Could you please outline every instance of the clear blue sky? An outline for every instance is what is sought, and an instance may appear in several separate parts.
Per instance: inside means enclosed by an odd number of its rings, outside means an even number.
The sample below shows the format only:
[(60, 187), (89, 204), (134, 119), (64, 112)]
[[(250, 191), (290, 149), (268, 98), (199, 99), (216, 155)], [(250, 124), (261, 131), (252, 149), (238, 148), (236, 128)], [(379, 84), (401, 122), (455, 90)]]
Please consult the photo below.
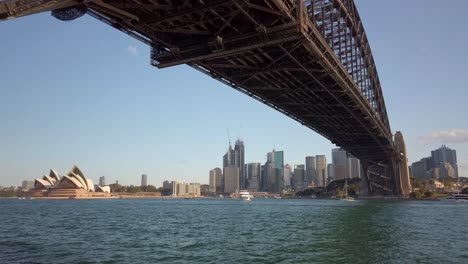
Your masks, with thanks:
[[(40, 177), (52, 167), (64, 174), (76, 163), (85, 174), (96, 182), (99, 176), (105, 175), (108, 183), (117, 180), (124, 184), (139, 184), (142, 172), (148, 174), (148, 182), (159, 187), (164, 179), (208, 182), (208, 170), (222, 165), (222, 156), (226, 150), (229, 130), (232, 142), (239, 136), (245, 141), (247, 162), (265, 162), (267, 153), (273, 149), (285, 151), (285, 161), (291, 164), (302, 164), (306, 155), (326, 154), (329, 161), (333, 145), (327, 140), (292, 120), (256, 101), (186, 66), (159, 70), (149, 65), (149, 47), (110, 27), (88, 16), (69, 22), (62, 22), (45, 13), (0, 23), (0, 121), (0, 186), (19, 185), (22, 180)], [(356, 1), (369, 38), (379, 73), (393, 131), (401, 130), (405, 135), (411, 162), (430, 155), (430, 151), (443, 144), (456, 149), (462, 175), (468, 176), (468, 88), (467, 59), (468, 33), (465, 20), (468, 1), (462, 0), (441, 1), (429, 0), (363, 1)]]

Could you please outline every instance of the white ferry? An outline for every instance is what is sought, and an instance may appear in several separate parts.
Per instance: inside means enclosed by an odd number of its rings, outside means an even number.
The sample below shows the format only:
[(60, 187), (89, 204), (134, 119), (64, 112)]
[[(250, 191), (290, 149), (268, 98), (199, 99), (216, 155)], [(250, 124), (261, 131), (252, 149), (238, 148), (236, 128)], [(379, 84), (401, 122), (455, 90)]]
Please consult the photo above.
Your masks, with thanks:
[(468, 201), (468, 194), (452, 194), (452, 195), (447, 197), (446, 199), (451, 200), (459, 200)]
[(240, 198), (245, 201), (250, 201), (252, 199), (252, 195), (246, 190), (240, 190), (238, 194), (239, 194)]

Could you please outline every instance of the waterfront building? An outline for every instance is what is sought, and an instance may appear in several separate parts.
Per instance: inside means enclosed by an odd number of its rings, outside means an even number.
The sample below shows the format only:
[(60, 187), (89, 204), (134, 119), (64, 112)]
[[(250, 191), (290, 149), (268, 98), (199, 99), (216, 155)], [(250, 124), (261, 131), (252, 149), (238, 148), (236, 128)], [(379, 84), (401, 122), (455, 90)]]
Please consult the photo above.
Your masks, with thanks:
[(329, 163), (328, 165), (327, 163), (327, 169), (328, 177), (327, 184), (334, 180), (333, 169), (333, 164)]
[(200, 183), (189, 183), (187, 187), (187, 195), (192, 196), (199, 197), (201, 193), (201, 187)]
[(99, 186), (105, 186), (106, 185), (105, 182), (105, 176), (101, 176), (100, 178), (99, 176)]
[(23, 191), (27, 191), (34, 188), (34, 181), (32, 181), (24, 180), (22, 183), (22, 189)]
[(162, 185), (162, 188), (165, 189), (171, 189), (172, 191), (172, 183), (167, 180), (165, 180)]
[(293, 170), (291, 166), (292, 165), (286, 164), (284, 167), (284, 187), (287, 189), (291, 188), (292, 184), (291, 183), (293, 175)]
[(274, 148), (272, 152), (267, 153), (267, 161), (265, 169), (267, 169), (267, 192), (281, 192), (284, 187), (284, 155), (283, 151), (275, 151)]
[(305, 190), (308, 186), (308, 182), (306, 181), (305, 170), (306, 172), (305, 167), (304, 165), (296, 165), (294, 169), (293, 179), (292, 184), (293, 184), (293, 188), (296, 192)]
[(81, 170), (75, 165), (68, 173), (67, 175), (61, 176), (55, 170), (51, 169), (48, 175), (44, 175), (42, 179), (35, 179), (34, 184), (34, 189), (30, 191), (30, 196), (45, 196), (53, 198), (68, 198), (72, 197), (75, 198), (98, 197), (109, 197), (101, 193), (110, 192), (110, 188), (103, 186), (99, 186), (95, 187), (92, 180), (85, 177)]
[(235, 143), (234, 152), (234, 165), (239, 168), (239, 188), (242, 189), (246, 189), (247, 183), (247, 179), (245, 173), (245, 149), (243, 140), (237, 139)]
[(317, 178), (316, 161), (314, 156), (308, 156), (306, 157), (305, 158), (305, 181), (307, 181), (309, 185), (317, 186)]
[(316, 165), (316, 186), (321, 187), (325, 187), (327, 183), (327, 164), (325, 155), (318, 155), (315, 157)]
[(215, 168), (209, 171), (209, 192), (212, 193), (218, 193), (222, 192), (222, 179), (223, 177), (222, 172), (220, 168)]
[(147, 176), (146, 174), (142, 174), (141, 177), (141, 187), (143, 187), (147, 186)]
[[(434, 167), (438, 167), (440, 168), (442, 163), (449, 163), (454, 170), (455, 172), (455, 177), (458, 177), (458, 170), (457, 159), (456, 150), (453, 150), (447, 147), (445, 146), (447, 145), (442, 145), (441, 147), (435, 150), (431, 151), (431, 156), (434, 163)], [(444, 165), (443, 165), (443, 167), (448, 167)]]
[(95, 189), (96, 192), (110, 193), (111, 192), (110, 187), (111, 186), (106, 185), (108, 186), (96, 186)]
[(188, 190), (188, 184), (187, 184), (182, 181), (179, 181), (175, 180), (177, 181), (172, 181), (172, 195), (175, 196), (184, 196), (187, 194)]
[(233, 193), (238, 191), (239, 189), (239, 168), (235, 166), (229, 166), (224, 168), (224, 193)]
[(205, 196), (210, 194), (211, 193), (210, 190), (210, 185), (208, 184), (201, 184), (200, 187), (200, 192), (202, 196)]
[(334, 180), (342, 180), (346, 178), (347, 177), (347, 173), (346, 172), (348, 167), (347, 162), (347, 155), (346, 151), (340, 148), (334, 148), (336, 149), (332, 149), (332, 156), (333, 172), (333, 176)]
[(252, 191), (258, 191), (260, 187), (261, 171), (261, 164), (259, 163), (247, 163), (246, 166), (245, 173), (247, 181), (247, 187), (246, 185), (247, 190)]

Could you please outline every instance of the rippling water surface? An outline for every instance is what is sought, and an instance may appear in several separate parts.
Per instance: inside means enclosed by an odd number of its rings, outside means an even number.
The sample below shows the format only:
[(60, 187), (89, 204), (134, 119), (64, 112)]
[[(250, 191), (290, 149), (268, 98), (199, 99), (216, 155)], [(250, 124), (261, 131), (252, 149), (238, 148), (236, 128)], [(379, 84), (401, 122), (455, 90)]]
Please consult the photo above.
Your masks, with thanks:
[(301, 200), (257, 199), (251, 202), (226, 199), (163, 200), (159, 199), (73, 200), (18, 200), (2, 199), (0, 203), (0, 263), (212, 263), (468, 263), (468, 202), (374, 201), (357, 201), (353, 203), (333, 200)]

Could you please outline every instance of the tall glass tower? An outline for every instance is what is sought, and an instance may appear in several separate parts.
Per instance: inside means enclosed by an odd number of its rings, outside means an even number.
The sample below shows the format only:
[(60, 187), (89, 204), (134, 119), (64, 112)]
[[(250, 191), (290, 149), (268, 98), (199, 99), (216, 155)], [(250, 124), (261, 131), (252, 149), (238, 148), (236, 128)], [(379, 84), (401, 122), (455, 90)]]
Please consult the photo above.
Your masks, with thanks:
[(273, 150), (273, 151), (267, 154), (267, 163), (269, 163), (269, 167), (265, 166), (269, 169), (268, 174), (268, 192), (281, 192), (284, 187), (284, 151), (277, 151)]
[(234, 152), (234, 165), (239, 168), (239, 185), (240, 189), (246, 189), (247, 183), (245, 168), (245, 154), (244, 143), (242, 140), (238, 139), (235, 143)]

